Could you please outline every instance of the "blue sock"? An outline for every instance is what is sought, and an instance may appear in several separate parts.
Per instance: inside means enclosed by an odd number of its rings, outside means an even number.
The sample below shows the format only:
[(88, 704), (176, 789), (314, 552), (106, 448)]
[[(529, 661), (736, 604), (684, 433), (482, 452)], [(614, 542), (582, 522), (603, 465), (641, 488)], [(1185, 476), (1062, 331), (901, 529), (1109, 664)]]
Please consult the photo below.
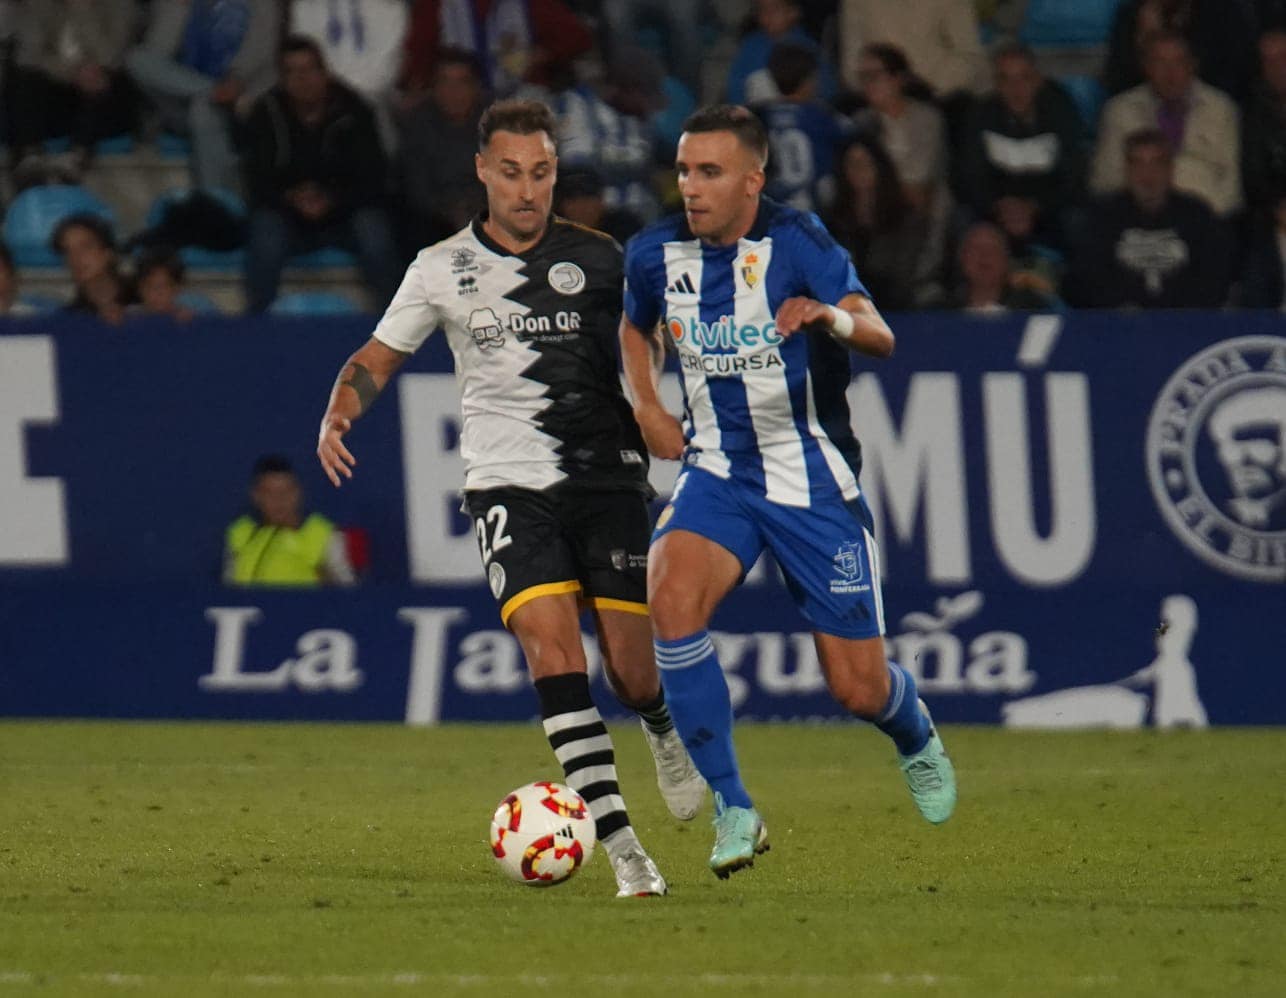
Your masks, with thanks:
[(654, 641), (656, 660), (670, 713), (676, 728), (697, 768), (712, 789), (722, 796), (725, 806), (749, 808), (753, 805), (740, 777), (732, 736), (732, 708), (727, 684), (708, 633), (703, 630), (683, 638)]
[(893, 740), (902, 755), (909, 756), (921, 751), (928, 742), (931, 732), (930, 722), (920, 710), (918, 704), (918, 691), (914, 678), (897, 663), (889, 661), (890, 690), (889, 699), (880, 716), (873, 723)]

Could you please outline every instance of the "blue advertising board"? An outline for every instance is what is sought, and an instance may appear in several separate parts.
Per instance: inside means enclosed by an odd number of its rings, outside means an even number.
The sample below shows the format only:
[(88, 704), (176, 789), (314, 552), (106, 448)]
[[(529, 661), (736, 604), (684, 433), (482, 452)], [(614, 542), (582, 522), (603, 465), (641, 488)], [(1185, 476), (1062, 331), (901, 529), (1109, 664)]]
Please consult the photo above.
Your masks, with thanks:
[[(432, 338), (350, 437), (359, 463), (354, 481), (334, 491), (311, 458), (318, 420), (337, 367), (370, 334), (367, 320), (221, 320), (115, 330), (60, 318), (9, 324), (0, 331), (0, 715), (380, 719), (412, 722), (531, 718), (536, 709), (516, 643), (503, 629), (480, 572), (473, 529), (459, 511), (458, 401), (444, 341)], [(855, 358), (850, 400), (866, 463), (862, 482), (878, 522), (891, 653), (918, 676), (939, 720), (1051, 727), (1286, 723), (1286, 328), (1277, 314), (1082, 314), (981, 319), (927, 314), (895, 318), (898, 353), (885, 363)], [(223, 527), (243, 510), (250, 464), (262, 452), (284, 452), (297, 463), (313, 508), (368, 532), (373, 554), (370, 575), (355, 589), (295, 593), (224, 588), (218, 581)], [(739, 714), (764, 718), (837, 718), (805, 629), (769, 564), (761, 564), (715, 618), (716, 639)], [(653, 482), (666, 494), (677, 468), (657, 465)]]

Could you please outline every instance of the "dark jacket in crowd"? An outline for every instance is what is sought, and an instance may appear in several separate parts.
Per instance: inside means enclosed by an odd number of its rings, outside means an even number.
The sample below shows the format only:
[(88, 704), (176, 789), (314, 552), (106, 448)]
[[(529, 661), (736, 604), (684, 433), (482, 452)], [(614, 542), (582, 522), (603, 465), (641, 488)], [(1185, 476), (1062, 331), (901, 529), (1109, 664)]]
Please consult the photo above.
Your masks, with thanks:
[(1042, 216), (1048, 219), (1075, 201), (1083, 188), (1087, 149), (1085, 129), (1076, 106), (1061, 86), (1047, 81), (1036, 96), (1031, 121), (1023, 121), (1009, 112), (998, 96), (992, 95), (977, 104), (966, 132), (959, 167), (960, 193), (980, 216), (989, 216), (995, 200), (1008, 196), (1032, 199), (1039, 203)]
[(1286, 191), (1286, 104), (1264, 92), (1258, 92), (1247, 109), (1243, 121), (1241, 158), (1244, 190), (1247, 202), (1252, 208), (1268, 206), (1282, 191)]
[(386, 191), (386, 162), (372, 108), (350, 88), (332, 80), (324, 116), (318, 125), (310, 128), (293, 113), (280, 85), (267, 93), (255, 105), (246, 126), (244, 158), (248, 199), (251, 207), (268, 207), (294, 214), (285, 200), (286, 190), (309, 181), (326, 191), (335, 207), (326, 223), (342, 220), (359, 208), (383, 203)]
[(1241, 284), (1236, 304), (1247, 308), (1286, 309), (1286, 275), (1283, 270), (1284, 263), (1283, 246), (1274, 227), (1265, 224), (1260, 226), (1253, 236), (1241, 269)]
[(1074, 255), (1064, 292), (1074, 306), (1112, 308), (1130, 307), (1157, 308), (1215, 307), (1224, 303), (1227, 294), (1232, 247), (1229, 229), (1198, 198), (1175, 192), (1157, 215), (1143, 212), (1126, 191), (1097, 200), (1089, 208), (1082, 241)]

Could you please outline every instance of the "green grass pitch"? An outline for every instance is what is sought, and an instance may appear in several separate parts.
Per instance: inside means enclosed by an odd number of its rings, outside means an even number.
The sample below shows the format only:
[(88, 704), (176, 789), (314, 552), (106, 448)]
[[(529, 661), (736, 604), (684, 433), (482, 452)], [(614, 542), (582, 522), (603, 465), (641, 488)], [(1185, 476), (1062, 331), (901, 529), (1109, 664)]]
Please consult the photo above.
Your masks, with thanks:
[(487, 849), (488, 818), (502, 794), (525, 781), (559, 775), (537, 726), (504, 726), (248, 725), (0, 722), (0, 998), (25, 994), (266, 995), (356, 994), (649, 996), (724, 995), (1286, 995), (1286, 731), (1035, 734), (976, 728), (943, 729), (960, 776), (961, 804), (950, 823), (933, 829), (914, 812), (885, 738), (858, 725), (741, 726), (737, 737), (747, 780), (767, 818), (773, 849), (752, 868), (720, 883), (704, 867), (711, 839), (708, 809), (689, 824), (670, 819), (658, 797), (642, 736), (632, 725), (614, 727), (624, 788), (636, 826), (672, 886), (667, 899), (619, 900), (604, 856), (564, 886), (536, 891), (502, 879)]

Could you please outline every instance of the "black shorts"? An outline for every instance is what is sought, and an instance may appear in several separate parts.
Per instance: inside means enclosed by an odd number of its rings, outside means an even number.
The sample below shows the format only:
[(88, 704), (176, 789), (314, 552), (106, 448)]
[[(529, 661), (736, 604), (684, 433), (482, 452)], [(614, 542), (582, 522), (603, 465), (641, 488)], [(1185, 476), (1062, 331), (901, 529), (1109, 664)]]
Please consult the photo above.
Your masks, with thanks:
[(646, 615), (646, 568), (652, 521), (643, 495), (630, 491), (535, 490), (506, 487), (465, 492), (464, 510), (473, 520), (487, 579), (505, 625), (518, 608), (538, 596), (578, 592), (586, 605)]

